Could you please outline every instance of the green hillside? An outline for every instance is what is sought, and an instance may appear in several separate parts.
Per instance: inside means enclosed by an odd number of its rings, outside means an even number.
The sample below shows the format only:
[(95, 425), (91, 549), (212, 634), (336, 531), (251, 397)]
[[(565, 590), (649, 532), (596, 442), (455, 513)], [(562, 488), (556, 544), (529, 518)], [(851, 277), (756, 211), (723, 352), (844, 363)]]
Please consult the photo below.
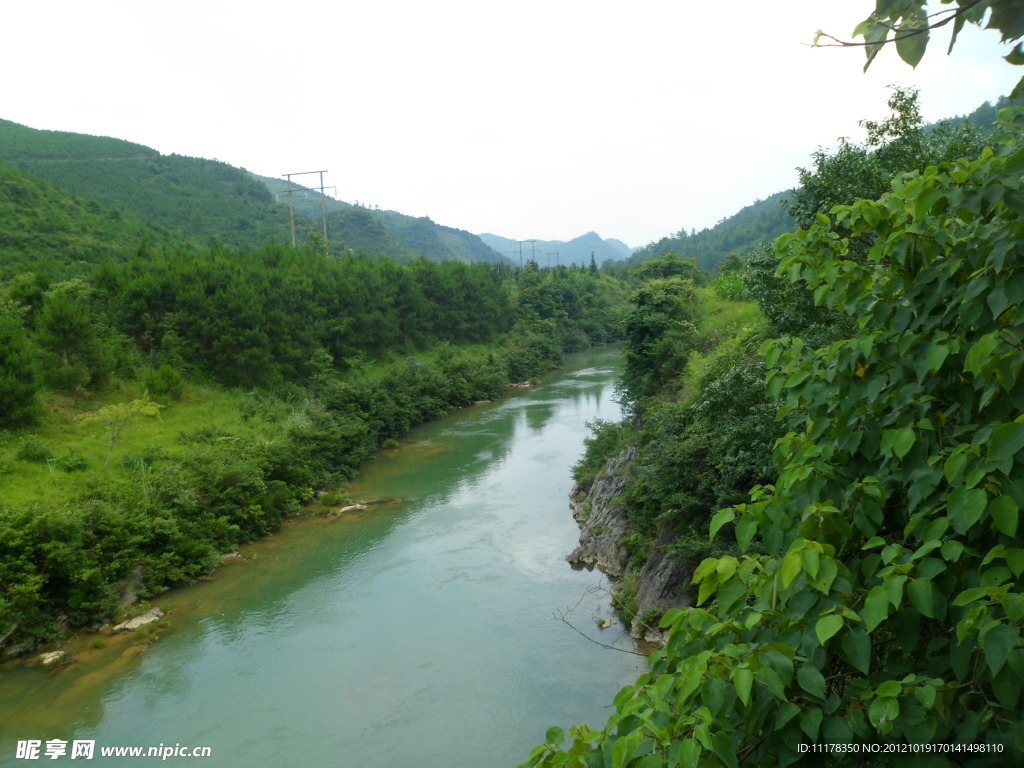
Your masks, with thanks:
[[(312, 220), (317, 231), (325, 211), (328, 223), (328, 237), (331, 248), (391, 258), (404, 263), (421, 256), (437, 261), (483, 262), (498, 263), (506, 259), (479, 237), (467, 231), (441, 225), (426, 217), (413, 217), (398, 212), (355, 205), (326, 196), (322, 197), (318, 190), (292, 185), (291, 204), (296, 213)], [(285, 180), (271, 177), (254, 176), (266, 186), (277, 201), (285, 207), (289, 204), (288, 185)]]
[[(791, 231), (799, 225), (787, 211), (786, 202), (793, 203), (794, 192), (784, 190), (745, 207), (735, 214), (718, 222), (714, 227), (688, 233), (684, 230), (651, 243), (635, 252), (628, 261), (633, 265), (672, 252), (680, 256), (696, 258), (701, 269), (716, 269), (731, 251), (744, 256), (762, 243), (774, 241), (781, 234)], [(997, 110), (1010, 105), (1008, 97), (1001, 97), (993, 104), (986, 101), (970, 114), (922, 126), (924, 134), (932, 144), (950, 141), (952, 137), (962, 136), (961, 127), (971, 125), (982, 135), (989, 135), (995, 128)], [(888, 183), (884, 180), (883, 187), (875, 192), (876, 196), (884, 191)]]
[(20, 273), (43, 270), (53, 280), (85, 275), (96, 263), (109, 259), (122, 261), (144, 241), (156, 246), (180, 244), (182, 238), (163, 229), (151, 227), (136, 216), (69, 193), (55, 185), (27, 174), (9, 165), (0, 163), (0, 265), (0, 282)]
[(682, 230), (675, 234), (651, 243), (635, 252), (628, 260), (632, 265), (672, 252), (680, 256), (696, 258), (701, 269), (716, 269), (731, 251), (743, 255), (764, 242), (773, 240), (780, 235), (794, 228), (794, 221), (781, 204), (790, 193), (783, 191), (745, 207), (735, 214), (718, 222), (714, 227), (699, 232)]
[(0, 160), (79, 195), (138, 217), (156, 227), (182, 233), (195, 244), (205, 244), (214, 240), (241, 247), (257, 247), (273, 237), (284, 241), (289, 235), (288, 211), (275, 203), (271, 194), (247, 172), (218, 161), (162, 154), (151, 148), (118, 139), (35, 129), (0, 119)]

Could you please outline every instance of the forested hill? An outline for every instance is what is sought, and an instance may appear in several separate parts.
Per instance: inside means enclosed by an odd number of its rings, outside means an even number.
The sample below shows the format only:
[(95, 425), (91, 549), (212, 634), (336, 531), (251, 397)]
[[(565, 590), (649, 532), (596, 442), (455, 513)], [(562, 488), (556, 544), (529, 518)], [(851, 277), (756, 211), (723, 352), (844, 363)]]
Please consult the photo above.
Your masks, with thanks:
[[(629, 257), (633, 250), (623, 242), (615, 239), (604, 239), (592, 231), (566, 242), (562, 241), (530, 240), (522, 241), (523, 260), (535, 258), (539, 266), (547, 266), (549, 258), (552, 264), (589, 266), (592, 254), (597, 265), (601, 265), (608, 261), (622, 261)], [(510, 259), (514, 263), (519, 264), (520, 241), (486, 233), (478, 235), (480, 239), (491, 248)]]
[(152, 148), (122, 140), (57, 131), (38, 130), (7, 121), (0, 121), (0, 159), (31, 175), (43, 178), (70, 192), (126, 212), (158, 228), (179, 232), (194, 244), (203, 245), (213, 240), (240, 247), (258, 247), (271, 238), (285, 239), (289, 233), (288, 211), (276, 205), (267, 190), (246, 172), (219, 161), (161, 154)]
[[(319, 225), (326, 209), (329, 241), (343, 244), (346, 250), (387, 257), (405, 263), (421, 256), (437, 261), (483, 262), (498, 263), (505, 261), (501, 254), (470, 232), (439, 224), (427, 217), (413, 217), (394, 211), (353, 204), (321, 195), (318, 190), (292, 185), (291, 201), (295, 211)], [(278, 202), (287, 207), (289, 201), (288, 186), (286, 180), (255, 175), (267, 187)]]
[(53, 184), (0, 162), (0, 265), (0, 283), (18, 274), (43, 269), (51, 280), (85, 276), (97, 263), (107, 260), (124, 261), (144, 240), (152, 245), (181, 245), (183, 238), (165, 229), (152, 227), (136, 216), (72, 194)]
[[(213, 241), (241, 248), (258, 248), (269, 240), (290, 241), (291, 233), (286, 196), (277, 193), (286, 186), (283, 181), (258, 177), (245, 170), (214, 160), (161, 154), (150, 147), (118, 139), (58, 131), (39, 130), (0, 119), (0, 160), (26, 173), (45, 180), (73, 194), (90, 199), (150, 225), (159, 236), (147, 236), (151, 243), (169, 239), (202, 247)], [(501, 262), (503, 258), (471, 233), (390, 211), (373, 210), (328, 199), (328, 233), (332, 252), (354, 252), (408, 262), (422, 255), (434, 260)], [(296, 230), (300, 240), (321, 229), (321, 204), (317, 194), (302, 192), (292, 198), (296, 204)]]
[(638, 250), (629, 259), (629, 264), (635, 264), (672, 252), (680, 256), (696, 258), (701, 269), (716, 269), (731, 251), (744, 255), (763, 242), (771, 241), (794, 228), (795, 223), (782, 204), (789, 192), (784, 190), (745, 207), (735, 214), (718, 222), (714, 227), (697, 232), (681, 230), (677, 234), (665, 237)]
[[(792, 195), (790, 190), (779, 192), (745, 207), (732, 216), (722, 219), (713, 227), (698, 232), (691, 230), (688, 234), (685, 229), (636, 250), (629, 259), (630, 264), (636, 264), (672, 252), (680, 256), (696, 258), (700, 268), (708, 270), (717, 269), (731, 251), (744, 257), (761, 243), (774, 241), (779, 235), (793, 230), (797, 225), (783, 203)], [(969, 114), (922, 126), (927, 133), (951, 131), (968, 123), (984, 134), (991, 133), (995, 127), (997, 110), (1012, 104), (1007, 97), (1001, 97), (994, 103), (986, 102)]]

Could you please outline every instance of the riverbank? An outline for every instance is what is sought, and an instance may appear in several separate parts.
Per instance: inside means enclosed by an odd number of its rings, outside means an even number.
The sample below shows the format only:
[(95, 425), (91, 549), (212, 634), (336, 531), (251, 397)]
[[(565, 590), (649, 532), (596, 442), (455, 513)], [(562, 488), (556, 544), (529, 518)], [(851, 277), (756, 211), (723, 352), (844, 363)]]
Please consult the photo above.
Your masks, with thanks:
[[(40, 427), (30, 433), (7, 433), (0, 454), (1, 533), (11, 544), (0, 556), (6, 585), (0, 612), (0, 645), (7, 656), (34, 652), (39, 646), (72, 632), (122, 620), (130, 604), (126, 592), (150, 601), (168, 587), (202, 578), (221, 562), (221, 556), (274, 531), (314, 495), (314, 488), (332, 488), (350, 479), (379, 446), (402, 435), (415, 424), (437, 419), (455, 408), (503, 396), (513, 383), (553, 368), (562, 355), (541, 338), (515, 337), (503, 348), (442, 345), (422, 357), (408, 357), (349, 376), (314, 379), (308, 388), (271, 393), (189, 385), (178, 400), (168, 400), (156, 418), (137, 418), (124, 427), (109, 467), (97, 460), (107, 452), (108, 432), (102, 424), (85, 425), (82, 415), (104, 411), (91, 399), (59, 398)], [(112, 403), (143, 395), (138, 382), (106, 395)]]
[(102, 653), (128, 647), (122, 639), (59, 670), (0, 669), (0, 705), (13, 738), (94, 738), (98, 744), (179, 742), (215, 746), (213, 765), (273, 765), (328, 762), (342, 750), (351, 763), (375, 768), (411, 762), (427, 767), (514, 763), (556, 717), (599, 723), (605, 702), (644, 665), (643, 659), (606, 650), (582, 639), (556, 618), (556, 611), (571, 611), (572, 622), (603, 642), (631, 647), (621, 623), (599, 631), (595, 620), (612, 617), (601, 575), (571, 570), (563, 560), (577, 534), (565, 502), (571, 486), (568, 467), (579, 454), (587, 420), (616, 417), (611, 354), (573, 358), (574, 371), (549, 374), (540, 387), (460, 410), (412, 430), (395, 448), (377, 453), (346, 491), (354, 499), (402, 499), (336, 518), (301, 514), (275, 535), (251, 544), (250, 559), (233, 559), (207, 581), (166, 592), (151, 602), (167, 609), (170, 626), (144, 651), (105, 659)]

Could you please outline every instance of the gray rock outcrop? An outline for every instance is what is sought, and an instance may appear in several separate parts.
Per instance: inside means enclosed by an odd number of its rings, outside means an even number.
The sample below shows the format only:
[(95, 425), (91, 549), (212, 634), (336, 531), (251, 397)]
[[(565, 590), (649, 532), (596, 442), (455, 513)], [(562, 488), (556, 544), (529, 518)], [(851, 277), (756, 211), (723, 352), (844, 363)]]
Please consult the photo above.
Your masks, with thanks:
[[(649, 555), (637, 576), (637, 616), (642, 617), (655, 612), (660, 615), (673, 608), (686, 607), (691, 605), (685, 590), (692, 577), (693, 569), (691, 564), (684, 562), (669, 554), (667, 547), (675, 537), (674, 527), (670, 526), (660, 530)], [(644, 626), (639, 620), (631, 623), (631, 636), (656, 645), (663, 645), (666, 637), (656, 626)]]
[[(625, 488), (624, 470), (636, 457), (636, 447), (629, 447), (608, 462), (587, 491), (576, 485), (569, 501), (575, 518), (581, 529), (580, 544), (566, 559), (572, 564), (598, 568), (612, 577), (619, 578), (627, 572), (630, 557), (620, 542), (634, 529), (625, 508), (618, 500)], [(670, 609), (690, 605), (685, 590), (692, 576), (693, 567), (670, 554), (668, 547), (675, 537), (674, 527), (669, 526), (660, 530), (646, 561), (637, 574), (636, 586), (637, 618), (631, 622), (631, 636), (654, 645), (664, 645), (665, 638), (656, 625), (648, 626), (640, 619), (655, 613), (659, 615)]]
[(566, 559), (572, 564), (598, 568), (612, 577), (621, 577), (628, 566), (629, 556), (620, 543), (633, 528), (624, 509), (617, 499), (626, 486), (622, 471), (636, 456), (636, 448), (630, 447), (608, 461), (604, 469), (598, 474), (588, 491), (577, 485), (571, 493), (570, 502), (574, 517), (581, 529), (580, 544)]

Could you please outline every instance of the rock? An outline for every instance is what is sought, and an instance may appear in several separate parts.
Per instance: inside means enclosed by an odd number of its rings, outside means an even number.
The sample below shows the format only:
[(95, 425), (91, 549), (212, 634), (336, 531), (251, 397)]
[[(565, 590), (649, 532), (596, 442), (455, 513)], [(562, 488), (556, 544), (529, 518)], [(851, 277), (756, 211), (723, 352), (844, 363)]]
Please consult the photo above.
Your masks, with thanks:
[(40, 664), (44, 667), (50, 668), (60, 666), (67, 663), (70, 659), (69, 655), (64, 651), (59, 650), (43, 654), (39, 657)]
[[(673, 525), (660, 530), (648, 557), (638, 574), (636, 583), (637, 616), (644, 616), (656, 611), (659, 615), (673, 608), (688, 607), (690, 603), (685, 591), (692, 578), (694, 567), (689, 563), (680, 561), (667, 553), (667, 547), (674, 540), (676, 532)], [(631, 636), (657, 646), (663, 646), (668, 637), (657, 626), (645, 627), (635, 620), (631, 626)]]
[(337, 510), (335, 514), (342, 514), (354, 511), (362, 511), (367, 509), (367, 503), (358, 502), (353, 504), (343, 507)]
[(570, 499), (574, 517), (581, 528), (580, 544), (566, 559), (572, 564), (598, 568), (612, 577), (619, 577), (624, 574), (630, 557), (620, 543), (631, 530), (632, 526), (623, 507), (615, 499), (624, 489), (626, 482), (619, 471), (636, 457), (636, 449), (630, 446), (608, 462), (595, 479), (589, 491), (585, 491), (578, 486), (573, 489)]
[[(620, 543), (633, 530), (625, 509), (617, 500), (625, 487), (623, 469), (636, 458), (636, 448), (630, 447), (608, 461), (587, 492), (578, 486), (572, 492), (570, 502), (574, 516), (581, 528), (580, 545), (566, 558), (570, 563), (598, 568), (615, 579), (624, 575), (629, 565), (630, 557)], [(668, 546), (675, 538), (675, 529), (670, 526), (660, 530), (649, 555), (636, 577), (637, 616), (661, 614), (670, 609), (690, 605), (685, 590), (692, 577), (693, 565), (679, 561), (668, 553)], [(665, 637), (656, 626), (648, 627), (638, 620), (633, 620), (630, 627), (631, 637), (656, 646), (664, 645)], [(611, 625), (603, 620), (597, 623), (601, 629)]]
[(237, 551), (221, 554), (221, 561), (227, 561), (236, 559), (240, 559), (243, 557), (241, 553)]
[(34, 650), (39, 644), (38, 639), (31, 638), (3, 647), (2, 656), (3, 659), (11, 659)]
[(145, 626), (159, 621), (165, 614), (160, 608), (151, 608), (149, 611), (119, 624), (113, 627), (113, 632), (129, 631), (133, 631)]

